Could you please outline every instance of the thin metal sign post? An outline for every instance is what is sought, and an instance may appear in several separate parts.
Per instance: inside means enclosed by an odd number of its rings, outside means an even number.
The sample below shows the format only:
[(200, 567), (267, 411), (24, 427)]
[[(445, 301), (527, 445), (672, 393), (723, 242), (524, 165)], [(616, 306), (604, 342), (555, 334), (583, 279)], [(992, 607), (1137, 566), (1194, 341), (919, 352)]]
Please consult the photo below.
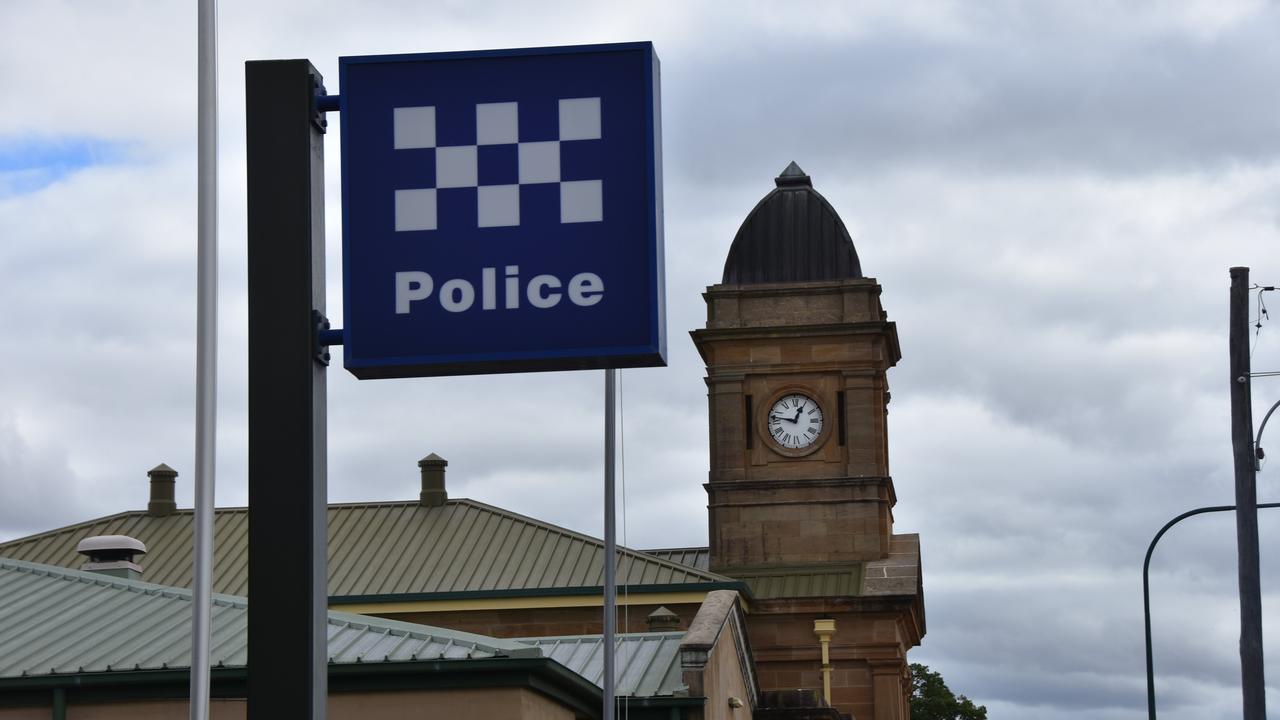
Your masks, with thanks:
[(1229, 322), (1230, 385), (1232, 440), (1235, 476), (1236, 516), (1241, 633), (1240, 644), (1243, 720), (1266, 720), (1260, 579), (1259, 534), (1257, 516), (1256, 463), (1252, 417), (1248, 311), (1249, 267), (1232, 267), (1230, 271), (1231, 280)]
[(329, 357), (318, 344), (319, 321), (325, 309), (323, 140), (324, 120), (316, 105), (323, 78), (307, 60), (246, 62), (246, 120), (248, 209), (249, 389), (249, 584), (247, 717), (251, 720), (287, 718), (325, 719), (327, 695), (327, 549), (326, 366)]
[(616, 442), (617, 438), (616, 425), (617, 408), (616, 401), (617, 369), (611, 368), (605, 370), (605, 462), (604, 485), (604, 545), (603, 630), (602, 634), (603, 656), (603, 705), (602, 720), (614, 720), (615, 697), (616, 573), (616, 516), (615, 505)]
[(197, 323), (195, 477), (192, 620), (192, 647), (189, 714), (190, 720), (208, 720), (210, 693), (210, 651), (215, 490), (217, 365), (217, 252), (217, 79), (216, 0), (198, 0), (198, 90)]

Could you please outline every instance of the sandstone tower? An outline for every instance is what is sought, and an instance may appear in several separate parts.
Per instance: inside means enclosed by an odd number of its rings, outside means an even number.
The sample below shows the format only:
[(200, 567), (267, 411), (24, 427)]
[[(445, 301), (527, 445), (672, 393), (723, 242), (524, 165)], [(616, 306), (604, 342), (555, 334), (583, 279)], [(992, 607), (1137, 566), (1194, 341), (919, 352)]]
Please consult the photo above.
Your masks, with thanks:
[(893, 534), (894, 485), (889, 473), (887, 411), (890, 396), (886, 373), (901, 357), (896, 328), (880, 305), (881, 285), (864, 275), (853, 243), (840, 217), (795, 163), (789, 165), (744, 221), (729, 251), (721, 283), (706, 289), (707, 326), (691, 334), (707, 367), (710, 427), (709, 532), (711, 570), (750, 582), (756, 593), (747, 622), (763, 691), (816, 690), (840, 713), (864, 720), (906, 720), (909, 683), (906, 654), (926, 632), (917, 536)]

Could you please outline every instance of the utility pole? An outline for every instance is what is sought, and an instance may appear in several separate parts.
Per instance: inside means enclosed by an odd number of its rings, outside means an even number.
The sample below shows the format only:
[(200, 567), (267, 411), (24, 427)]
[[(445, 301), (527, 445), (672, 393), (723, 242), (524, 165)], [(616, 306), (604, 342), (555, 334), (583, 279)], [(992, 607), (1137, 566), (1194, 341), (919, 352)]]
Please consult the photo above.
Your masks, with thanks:
[(1256, 471), (1251, 399), (1251, 365), (1249, 353), (1249, 320), (1248, 315), (1249, 267), (1234, 267), (1229, 270), (1232, 281), (1230, 292), (1229, 335), (1232, 440), (1234, 461), (1241, 630), (1240, 643), (1243, 713), (1244, 720), (1266, 720), (1263, 656), (1258, 520), (1257, 515)]

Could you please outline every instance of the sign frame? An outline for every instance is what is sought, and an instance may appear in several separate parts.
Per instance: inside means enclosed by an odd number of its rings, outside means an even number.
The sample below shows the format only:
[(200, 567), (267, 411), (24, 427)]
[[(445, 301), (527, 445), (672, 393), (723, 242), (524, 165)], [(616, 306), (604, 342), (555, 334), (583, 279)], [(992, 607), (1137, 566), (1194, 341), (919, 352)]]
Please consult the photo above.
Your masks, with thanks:
[[(341, 57), (339, 107), (344, 124), (341, 132), (342, 172), (343, 344), (345, 369), (361, 379), (662, 366), (666, 366), (666, 338), (660, 96), (660, 64), (651, 42), (492, 50)], [(642, 123), (631, 118), (631, 123), (642, 128), (643, 138), (627, 139), (623, 142), (641, 141), (643, 157), (637, 164), (644, 198), (627, 201), (642, 204), (625, 206), (642, 218), (644, 228), (626, 230), (628, 241), (633, 233), (644, 246), (625, 248), (642, 262), (628, 264), (630, 291), (612, 303), (625, 309), (628, 324), (610, 324), (606, 334), (627, 335), (624, 342), (577, 336), (555, 346), (498, 348), (466, 346), (468, 336), (459, 319), (438, 350), (389, 353), (378, 348), (399, 343), (395, 332), (388, 332), (366, 320), (369, 289), (354, 278), (356, 264), (362, 261), (352, 209), (359, 179), (349, 177), (349, 162), (361, 141), (345, 121), (352, 116), (354, 99), (347, 91), (354, 75), (373, 65), (502, 61), (545, 58), (566, 58), (587, 61), (590, 54), (638, 59), (643, 87), (631, 89), (643, 111)], [(435, 276), (434, 289), (439, 290), (446, 280), (465, 271), (446, 266)], [(511, 316), (530, 317), (537, 311), (520, 306)], [(574, 270), (566, 269), (557, 280), (567, 285)], [(387, 313), (386, 290), (382, 290), (380, 311)], [(493, 280), (492, 268), (485, 268), (487, 280)], [(420, 335), (415, 338), (418, 347), (426, 342)], [(477, 268), (466, 269), (474, 276)]]

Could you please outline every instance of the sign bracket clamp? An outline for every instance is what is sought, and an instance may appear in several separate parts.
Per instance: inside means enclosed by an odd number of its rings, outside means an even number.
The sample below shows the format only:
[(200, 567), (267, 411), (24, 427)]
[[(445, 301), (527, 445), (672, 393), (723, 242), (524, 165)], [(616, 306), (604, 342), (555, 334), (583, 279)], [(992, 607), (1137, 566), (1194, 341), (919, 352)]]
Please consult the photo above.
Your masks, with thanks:
[(324, 314), (318, 310), (312, 309), (312, 315), (314, 344), (313, 348), (314, 360), (326, 366), (330, 365), (331, 355), (327, 348), (331, 346), (344, 344), (344, 334), (342, 329), (331, 329), (331, 323)]
[(340, 111), (340, 95), (328, 95), (323, 83), (313, 76), (314, 90), (311, 106), (311, 123), (322, 133), (327, 133), (327, 121), (324, 113)]
[(340, 103), (341, 95), (327, 95), (325, 89), (322, 85), (317, 91), (316, 102), (316, 111), (320, 113), (335, 112), (340, 111)]

